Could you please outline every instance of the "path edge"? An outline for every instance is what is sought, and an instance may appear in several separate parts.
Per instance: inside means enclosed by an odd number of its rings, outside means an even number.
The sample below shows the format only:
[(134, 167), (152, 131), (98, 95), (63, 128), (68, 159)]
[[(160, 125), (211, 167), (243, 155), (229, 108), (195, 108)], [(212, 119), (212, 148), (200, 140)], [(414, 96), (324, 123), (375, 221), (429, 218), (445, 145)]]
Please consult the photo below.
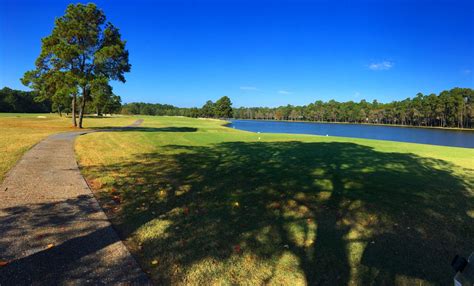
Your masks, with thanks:
[[(112, 129), (100, 129), (96, 130), (86, 131), (74, 137), (73, 144), (73, 151), (75, 155), (75, 159), (74, 160), (76, 167), (85, 186), (88, 190), (92, 196), (93, 200), (96, 205), (97, 209), (100, 209), (107, 219), (108, 223), (116, 236), (118, 241), (122, 244), (124, 248), (131, 258), (136, 264), (138, 268), (146, 278), (148, 281), (148, 285), (152, 285), (151, 280), (148, 274), (144, 270), (138, 261), (124, 242), (120, 236), (117, 230), (109, 217), (104, 209), (99, 202), (92, 188), (85, 177), (81, 171), (81, 166), (78, 161), (78, 159), (75, 148), (76, 140), (79, 136), (87, 135), (87, 134), (99, 132), (109, 132), (114, 130)], [(137, 127), (141, 125), (144, 120), (139, 118), (130, 125), (120, 128), (125, 129)]]

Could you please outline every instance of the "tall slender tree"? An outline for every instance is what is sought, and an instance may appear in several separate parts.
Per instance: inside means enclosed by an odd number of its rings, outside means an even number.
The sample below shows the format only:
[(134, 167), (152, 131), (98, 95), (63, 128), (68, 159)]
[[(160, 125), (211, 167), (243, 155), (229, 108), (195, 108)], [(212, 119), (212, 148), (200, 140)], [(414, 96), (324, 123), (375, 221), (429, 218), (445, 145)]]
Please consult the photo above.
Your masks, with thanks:
[[(40, 92), (42, 96), (51, 98), (58, 92), (69, 91), (72, 96), (72, 105), (73, 121), (75, 125), (76, 101), (76, 92), (80, 91), (79, 118), (79, 127), (82, 128), (86, 102), (93, 98), (92, 89), (105, 81), (114, 80), (125, 82), (124, 73), (129, 72), (131, 67), (129, 63), (129, 54), (125, 47), (126, 42), (122, 40), (119, 31), (114, 25), (106, 21), (105, 13), (94, 4), (70, 4), (67, 8), (64, 16), (56, 19), (52, 34), (42, 39), (42, 47), (40, 55), (36, 61), (34, 70), (26, 72), (22, 80), (24, 84)], [(67, 81), (59, 81), (60, 77)]]

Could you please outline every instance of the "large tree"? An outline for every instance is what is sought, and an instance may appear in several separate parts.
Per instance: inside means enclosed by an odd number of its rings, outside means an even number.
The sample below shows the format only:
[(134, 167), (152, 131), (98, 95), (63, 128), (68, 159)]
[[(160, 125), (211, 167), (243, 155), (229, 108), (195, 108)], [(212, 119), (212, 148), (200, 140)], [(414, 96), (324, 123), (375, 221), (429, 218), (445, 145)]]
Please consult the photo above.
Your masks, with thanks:
[(224, 96), (215, 102), (215, 113), (216, 117), (221, 118), (231, 118), (232, 116), (232, 103), (229, 97), (225, 96)]
[(71, 96), (71, 108), (73, 116), (73, 123), (76, 127), (75, 115), (77, 102), (76, 94), (80, 93), (79, 116), (79, 127), (82, 128), (82, 123), (86, 102), (92, 100), (94, 95), (92, 91), (110, 80), (125, 82), (124, 72), (130, 72), (129, 54), (125, 47), (126, 42), (122, 40), (119, 31), (114, 25), (107, 21), (104, 13), (93, 4), (70, 4), (67, 8), (64, 16), (57, 18), (51, 35), (42, 39), (42, 47), (40, 55), (36, 61), (34, 70), (26, 72), (22, 80), (24, 84), (38, 91), (43, 98), (64, 98), (56, 95), (66, 93)]
[(215, 104), (210, 100), (208, 100), (203, 106), (201, 109), (201, 116), (209, 118), (211, 118), (215, 116)]

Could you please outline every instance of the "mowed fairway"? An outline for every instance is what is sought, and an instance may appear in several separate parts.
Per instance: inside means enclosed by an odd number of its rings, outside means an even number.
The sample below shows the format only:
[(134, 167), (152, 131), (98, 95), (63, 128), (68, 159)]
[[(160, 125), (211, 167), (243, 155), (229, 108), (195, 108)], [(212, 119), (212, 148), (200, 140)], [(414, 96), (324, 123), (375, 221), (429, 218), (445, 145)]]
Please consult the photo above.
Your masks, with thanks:
[(268, 284), (291, 285), (450, 285), (454, 276), (449, 264), (456, 253), (467, 255), (473, 250), (474, 228), (474, 149), (455, 148), (392, 142), (316, 136), (250, 133), (224, 127), (222, 121), (169, 117), (145, 117), (142, 126), (133, 130), (89, 134), (76, 139), (76, 152), (83, 172), (118, 230), (143, 267), (158, 284), (221, 285), (255, 285)]
[[(72, 128), (71, 118), (61, 117), (55, 114), (26, 114), (0, 113), (0, 182), (9, 169), (20, 159), (23, 154), (35, 144), (50, 135), (56, 133), (70, 131), (77, 131), (78, 129)], [(123, 126), (132, 123), (134, 119), (127, 117), (117, 117), (113, 118), (84, 118), (85, 127), (90, 127), (97, 128), (111, 126)]]

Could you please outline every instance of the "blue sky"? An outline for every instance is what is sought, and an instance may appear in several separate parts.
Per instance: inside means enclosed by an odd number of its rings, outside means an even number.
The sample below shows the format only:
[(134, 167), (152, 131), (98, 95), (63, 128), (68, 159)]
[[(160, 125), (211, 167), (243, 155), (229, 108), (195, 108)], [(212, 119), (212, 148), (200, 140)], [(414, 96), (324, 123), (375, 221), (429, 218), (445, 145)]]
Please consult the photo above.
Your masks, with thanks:
[[(131, 71), (125, 84), (113, 83), (114, 91), (126, 102), (139, 101), (172, 104), (185, 107), (200, 106), (208, 99), (215, 100), (224, 95), (230, 96), (235, 106), (274, 106), (290, 104), (299, 105), (321, 100), (335, 99), (341, 101), (366, 99), (387, 102), (413, 96), (418, 92), (431, 93), (458, 86), (474, 88), (474, 1), (224, 1), (108, 1), (94, 2), (106, 13), (107, 19), (119, 27), (130, 52)], [(69, 1), (40, 1), (0, 0), (0, 85), (25, 90), (19, 80), (25, 71), (31, 69), (40, 51), (40, 39), (51, 32), (55, 18), (62, 15)]]

